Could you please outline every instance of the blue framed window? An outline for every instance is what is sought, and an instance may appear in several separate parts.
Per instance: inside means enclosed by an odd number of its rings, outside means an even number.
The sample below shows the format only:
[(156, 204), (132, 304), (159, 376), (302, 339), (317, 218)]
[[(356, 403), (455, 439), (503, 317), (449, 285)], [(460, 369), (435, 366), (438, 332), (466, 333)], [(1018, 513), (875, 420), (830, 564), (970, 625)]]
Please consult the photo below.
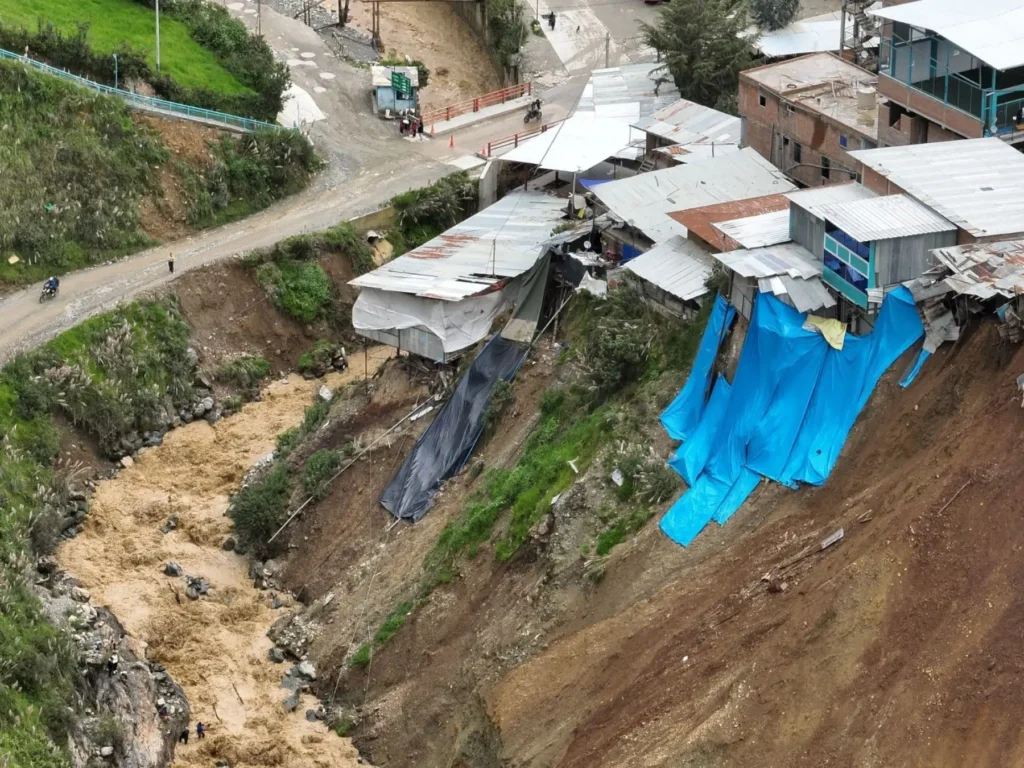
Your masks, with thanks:
[(840, 147), (844, 148), (844, 149), (848, 147), (848, 139), (846, 135), (840, 134), (839, 139), (839, 143)]

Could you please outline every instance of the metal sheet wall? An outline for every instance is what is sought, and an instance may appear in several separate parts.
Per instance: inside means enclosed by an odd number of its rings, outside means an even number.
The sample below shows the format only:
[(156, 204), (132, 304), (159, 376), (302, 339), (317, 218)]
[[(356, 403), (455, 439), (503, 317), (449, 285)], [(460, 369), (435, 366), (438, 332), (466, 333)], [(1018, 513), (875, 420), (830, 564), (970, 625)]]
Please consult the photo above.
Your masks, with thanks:
[(874, 242), (874, 262), (878, 287), (886, 287), (918, 277), (936, 262), (930, 250), (956, 244), (957, 231), (950, 231), (904, 238), (896, 238)]
[(821, 261), (823, 257), (824, 229), (824, 221), (791, 201), (790, 208), (791, 215), (790, 222), (790, 235), (791, 239), (812, 253), (817, 260)]

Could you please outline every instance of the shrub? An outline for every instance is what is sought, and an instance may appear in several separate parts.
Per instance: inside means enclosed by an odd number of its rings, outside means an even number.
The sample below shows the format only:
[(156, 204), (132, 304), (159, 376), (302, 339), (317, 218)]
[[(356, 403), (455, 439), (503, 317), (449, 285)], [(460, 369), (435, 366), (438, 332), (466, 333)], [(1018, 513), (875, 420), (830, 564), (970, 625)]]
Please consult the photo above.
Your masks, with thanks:
[(229, 513), (234, 523), (240, 541), (247, 550), (252, 551), (258, 558), (269, 554), (268, 540), (277, 530), (283, 522), (291, 492), (291, 480), (289, 470), (286, 464), (278, 462), (262, 480), (240, 490), (231, 502)]
[(276, 263), (264, 263), (257, 269), (257, 278), (260, 283), (271, 295), (277, 304), (285, 313), (301, 322), (310, 323), (321, 317), (332, 300), (332, 287), (329, 277), (319, 265), (311, 262), (284, 261)]
[(652, 343), (657, 333), (657, 328), (641, 295), (630, 284), (621, 284), (608, 292), (606, 299), (598, 299), (589, 295), (581, 296), (577, 306), (577, 317), (572, 320), (580, 335), (577, 363), (583, 374), (592, 403), (600, 402), (629, 384), (640, 379), (646, 372)]
[(312, 454), (307, 461), (303, 473), (303, 490), (306, 495), (318, 500), (325, 495), (327, 483), (341, 464), (341, 456), (339, 452), (330, 450), (319, 450)]
[(222, 365), (217, 371), (216, 376), (218, 380), (230, 383), (239, 388), (243, 394), (250, 398), (257, 392), (262, 381), (270, 375), (270, 365), (262, 356), (242, 355)]
[[(406, 601), (397, 605), (385, 619), (377, 630), (372, 640), (372, 649), (380, 649), (403, 627), (407, 617), (416, 606), (413, 602)], [(371, 656), (371, 644), (367, 643), (360, 646), (347, 663), (351, 666), (365, 667), (369, 663)]]
[(495, 384), (488, 398), (488, 404), (482, 419), (484, 430), (489, 431), (494, 427), (508, 405), (514, 401), (514, 393), (510, 382), (504, 379), (499, 379)]
[(294, 449), (300, 441), (302, 436), (297, 428), (292, 428), (281, 433), (277, 436), (275, 449), (278, 456), (283, 459), (287, 457)]
[(387, 235), (395, 248), (395, 255), (419, 246), (463, 220), (470, 212), (476, 197), (476, 185), (465, 172), (459, 172), (442, 178), (431, 185), (395, 196), (391, 201), (396, 213), (396, 229)]
[(297, 369), (301, 373), (306, 373), (320, 376), (331, 367), (338, 346), (329, 340), (320, 339), (314, 345), (312, 349), (304, 353), (298, 360)]

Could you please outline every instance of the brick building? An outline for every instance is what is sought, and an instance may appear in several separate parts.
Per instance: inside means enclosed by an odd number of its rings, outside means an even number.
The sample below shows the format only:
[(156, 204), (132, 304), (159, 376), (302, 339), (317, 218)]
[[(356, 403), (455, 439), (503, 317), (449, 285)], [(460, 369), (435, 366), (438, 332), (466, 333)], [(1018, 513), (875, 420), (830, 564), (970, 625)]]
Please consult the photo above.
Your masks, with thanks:
[(857, 165), (847, 152), (878, 147), (878, 97), (875, 91), (876, 76), (829, 53), (817, 53), (741, 72), (739, 83), (739, 109), (742, 121), (743, 145), (752, 148), (800, 184), (811, 187), (857, 179)]

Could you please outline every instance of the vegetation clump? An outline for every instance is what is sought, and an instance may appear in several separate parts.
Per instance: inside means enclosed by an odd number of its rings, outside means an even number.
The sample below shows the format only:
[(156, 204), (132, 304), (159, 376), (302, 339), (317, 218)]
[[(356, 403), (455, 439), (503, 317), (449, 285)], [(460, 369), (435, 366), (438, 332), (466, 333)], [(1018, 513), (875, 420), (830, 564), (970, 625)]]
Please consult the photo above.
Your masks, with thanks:
[(395, 211), (396, 226), (389, 231), (388, 238), (394, 249), (394, 255), (398, 256), (427, 242), (462, 221), (471, 213), (477, 197), (477, 184), (463, 171), (444, 177), (431, 185), (394, 196), (391, 201)]
[(243, 547), (260, 559), (270, 552), (268, 541), (284, 521), (291, 493), (291, 477), (288, 465), (278, 461), (261, 480), (241, 489), (232, 500), (228, 513), (235, 524), (235, 531)]
[(283, 106), (283, 94), (290, 82), (287, 66), (277, 60), (264, 39), (248, 32), (243, 22), (232, 18), (227, 8), (200, 0), (164, 0), (161, 4), (161, 68), (157, 70), (151, 0), (92, 0), (93, 13), (84, 12), (82, 4), (50, 0), (0, 0), (0, 47), (19, 52), (27, 49), (32, 57), (108, 85), (124, 86), (133, 81), (144, 81), (163, 99), (274, 123)]

